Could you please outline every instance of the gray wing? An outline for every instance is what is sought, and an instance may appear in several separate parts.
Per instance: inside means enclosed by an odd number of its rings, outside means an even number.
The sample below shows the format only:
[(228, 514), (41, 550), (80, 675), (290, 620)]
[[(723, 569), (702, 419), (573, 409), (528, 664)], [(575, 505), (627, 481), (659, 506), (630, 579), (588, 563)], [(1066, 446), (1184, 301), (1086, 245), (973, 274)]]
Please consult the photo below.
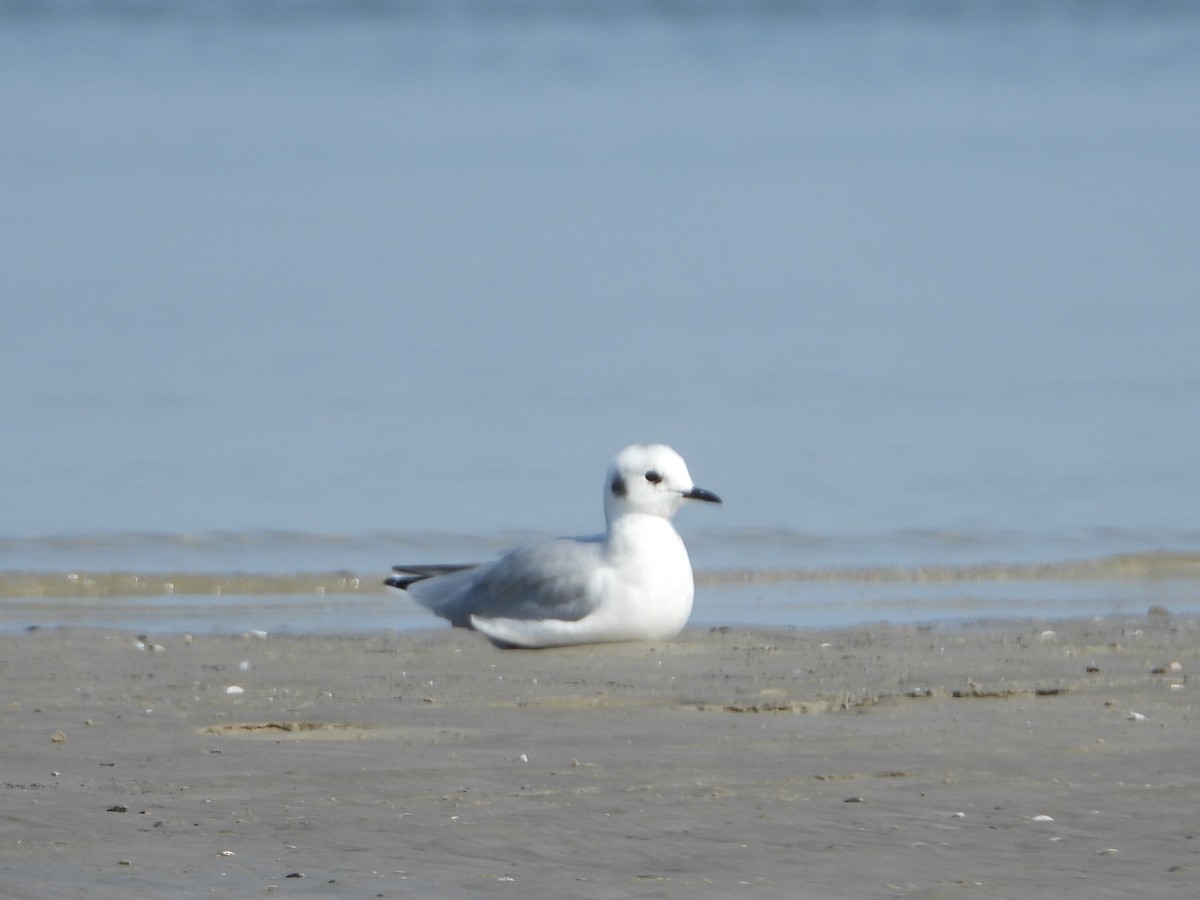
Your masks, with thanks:
[(490, 564), (426, 577), (408, 583), (407, 590), (414, 599), (459, 627), (469, 627), (471, 615), (492, 618), (580, 620), (597, 606), (591, 589), (594, 576), (601, 564), (601, 538), (559, 539), (525, 546)]

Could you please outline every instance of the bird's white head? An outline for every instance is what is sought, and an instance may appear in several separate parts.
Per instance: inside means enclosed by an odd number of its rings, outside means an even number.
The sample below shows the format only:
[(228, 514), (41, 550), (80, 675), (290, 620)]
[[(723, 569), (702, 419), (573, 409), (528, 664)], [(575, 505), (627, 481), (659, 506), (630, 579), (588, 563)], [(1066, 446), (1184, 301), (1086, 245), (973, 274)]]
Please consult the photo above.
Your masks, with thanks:
[(720, 503), (720, 498), (715, 493), (696, 486), (682, 457), (670, 447), (660, 444), (636, 444), (625, 448), (616, 456), (608, 471), (605, 486), (605, 515), (609, 525), (620, 515), (634, 513), (671, 518), (686, 498)]

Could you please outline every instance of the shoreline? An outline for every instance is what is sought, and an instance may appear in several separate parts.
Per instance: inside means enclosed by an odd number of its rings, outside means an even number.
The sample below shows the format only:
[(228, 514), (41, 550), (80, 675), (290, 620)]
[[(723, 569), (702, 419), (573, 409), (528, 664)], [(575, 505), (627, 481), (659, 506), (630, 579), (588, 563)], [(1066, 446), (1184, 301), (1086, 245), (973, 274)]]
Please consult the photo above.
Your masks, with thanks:
[[(1200, 553), (1159, 550), (1036, 562), (934, 563), (800, 567), (793, 566), (733, 567), (696, 570), (697, 587), (750, 586), (793, 586), (814, 583), (933, 584), (1025, 581), (1032, 582), (1161, 581), (1167, 579), (1200, 580)], [(300, 570), (283, 572), (218, 569), (93, 569), (85, 568), (0, 568), (0, 598), (103, 598), (120, 599), (190, 595), (196, 596), (304, 594), (317, 595), (377, 595), (387, 593), (383, 583), (390, 571)]]
[(0, 816), (0, 881), (12, 897), (263, 895), (604, 897), (615, 896), (944, 897), (970, 890), (984, 896), (1191, 896), (1200, 886), (1200, 774), (1194, 763), (1200, 728), (1188, 676), (1200, 666), (1200, 618), (1144, 615), (1080, 620), (1008, 620), (948, 628), (883, 624), (834, 629), (690, 629), (674, 641), (499, 652), (477, 634), (449, 629), (379, 635), (144, 635), (67, 627), (0, 636), (6, 702), (0, 710), (0, 748), (6, 762)]

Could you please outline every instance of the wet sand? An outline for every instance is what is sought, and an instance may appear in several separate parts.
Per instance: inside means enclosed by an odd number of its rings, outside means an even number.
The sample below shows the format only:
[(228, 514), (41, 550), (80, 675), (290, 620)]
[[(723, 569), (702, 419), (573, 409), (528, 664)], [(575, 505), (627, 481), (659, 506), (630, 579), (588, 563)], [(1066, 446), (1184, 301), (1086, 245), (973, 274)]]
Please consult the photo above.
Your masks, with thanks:
[(1149, 615), (1068, 622), (1007, 622), (941, 629), (884, 625), (834, 631), (692, 630), (674, 642), (501, 652), (473, 634), (448, 630), (379, 636), (145, 636), (85, 630), (48, 630), (0, 637), (0, 761), (0, 882), (7, 897), (587, 897), (1200, 897), (1200, 726), (1188, 677), (1200, 667), (1200, 620)]

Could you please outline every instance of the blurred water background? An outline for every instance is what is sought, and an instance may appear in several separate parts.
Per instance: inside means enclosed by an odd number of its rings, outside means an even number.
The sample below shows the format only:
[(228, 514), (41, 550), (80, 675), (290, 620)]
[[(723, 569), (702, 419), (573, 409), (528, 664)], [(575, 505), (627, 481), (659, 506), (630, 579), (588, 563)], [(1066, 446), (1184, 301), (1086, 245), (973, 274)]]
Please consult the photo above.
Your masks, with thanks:
[[(701, 577), (695, 621), (793, 625), (1200, 608), (1200, 357), (1200, 6), (1183, 2), (939, 0), (559, 0), (195, 0), (1, 0), (0, 14), (0, 280), (4, 302), (0, 389), (0, 629), (67, 622), (194, 629), (258, 627), (333, 630), (434, 624), (376, 588), (392, 562), (482, 560), (525, 538), (599, 530), (602, 473), (614, 452), (634, 440), (672, 443), (725, 506), (686, 509), (678, 519)], [(292, 575), (342, 573), (298, 588)]]

